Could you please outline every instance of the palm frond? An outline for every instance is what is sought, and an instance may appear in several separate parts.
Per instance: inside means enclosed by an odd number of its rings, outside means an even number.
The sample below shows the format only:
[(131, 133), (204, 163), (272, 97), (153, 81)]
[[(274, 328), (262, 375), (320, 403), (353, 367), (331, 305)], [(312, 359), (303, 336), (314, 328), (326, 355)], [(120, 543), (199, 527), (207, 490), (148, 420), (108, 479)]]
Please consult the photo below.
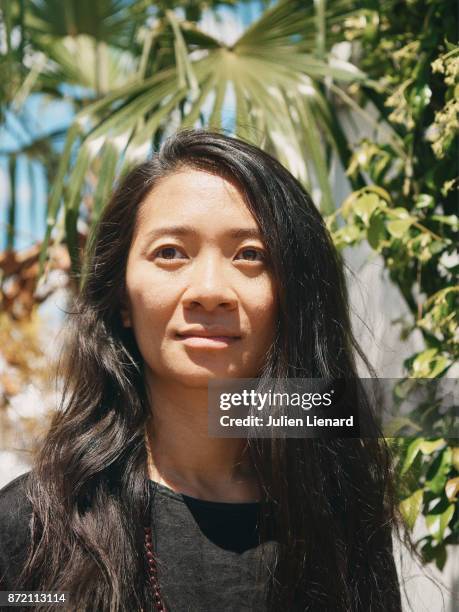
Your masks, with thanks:
[[(355, 4), (349, 0), (332, 0), (319, 2), (299, 0), (283, 0), (267, 11), (230, 47), (202, 33), (187, 22), (180, 22), (174, 13), (167, 11), (164, 24), (158, 28), (156, 42), (163, 40), (167, 55), (161, 60), (164, 67), (147, 79), (133, 81), (110, 93), (81, 111), (77, 117), (69, 142), (80, 134), (80, 156), (72, 170), (69, 166), (71, 152), (67, 149), (62, 158), (50, 205), (54, 217), (64, 192), (64, 179), (67, 174), (69, 187), (74, 183), (81, 189), (82, 169), (98, 156), (99, 166), (111, 175), (117, 165), (113, 162), (114, 150), (109, 143), (121, 138), (121, 173), (134, 160), (146, 155), (170, 125), (172, 113), (181, 117), (177, 127), (204, 126), (231, 131), (237, 135), (268, 147), (307, 187), (318, 186), (321, 195), (319, 204), (324, 213), (333, 212), (334, 205), (330, 186), (327, 147), (331, 146), (344, 161), (349, 153), (344, 133), (333, 115), (326, 92), (330, 82), (337, 89), (355, 81), (365, 82), (367, 76), (350, 63), (336, 60), (327, 53), (337, 37), (337, 29), (344, 19), (356, 12)], [(65, 206), (69, 217), (69, 242), (75, 234), (76, 187), (67, 198), (71, 202)], [(97, 213), (93, 215), (94, 222), (98, 219), (104, 187), (96, 193)], [(234, 97), (232, 110), (227, 104)]]

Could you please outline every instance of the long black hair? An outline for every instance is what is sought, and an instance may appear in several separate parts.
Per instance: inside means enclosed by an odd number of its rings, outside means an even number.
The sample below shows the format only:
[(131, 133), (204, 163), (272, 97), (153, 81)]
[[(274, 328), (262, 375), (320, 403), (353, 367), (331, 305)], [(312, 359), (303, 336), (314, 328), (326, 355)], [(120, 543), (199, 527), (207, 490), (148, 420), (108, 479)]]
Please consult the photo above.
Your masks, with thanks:
[[(357, 378), (356, 356), (374, 373), (352, 334), (343, 266), (321, 215), (300, 183), (274, 158), (251, 144), (222, 134), (201, 130), (187, 130), (171, 136), (156, 154), (130, 171), (122, 180), (104, 210), (88, 251), (84, 285), (69, 317), (70, 333), (66, 346), (67, 356), (62, 372), (64, 387), (61, 403), (29, 479), (33, 512), (31, 553), (19, 583), (22, 589), (70, 592), (76, 610), (117, 610), (148, 609), (149, 594), (142, 549), (143, 529), (150, 500), (146, 470), (145, 424), (150, 412), (145, 389), (142, 360), (131, 329), (123, 327), (120, 312), (125, 293), (125, 271), (139, 206), (158, 180), (184, 168), (200, 169), (226, 178), (237, 185), (264, 236), (278, 292), (279, 312), (275, 340), (267, 356), (263, 374), (272, 378)], [(268, 610), (400, 612), (400, 591), (392, 550), (391, 532), (399, 520), (393, 494), (390, 456), (383, 438), (250, 439), (250, 450), (264, 496), (261, 503), (279, 546), (267, 595)]]

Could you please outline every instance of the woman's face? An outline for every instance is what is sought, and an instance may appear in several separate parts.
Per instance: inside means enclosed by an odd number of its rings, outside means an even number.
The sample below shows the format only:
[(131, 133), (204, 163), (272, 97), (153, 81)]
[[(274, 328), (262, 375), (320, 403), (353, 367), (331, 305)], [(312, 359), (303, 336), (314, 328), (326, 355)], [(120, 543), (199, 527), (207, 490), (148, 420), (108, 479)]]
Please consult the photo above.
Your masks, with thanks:
[(277, 311), (275, 285), (266, 259), (267, 253), (257, 224), (236, 187), (221, 177), (200, 170), (184, 169), (159, 182), (144, 200), (139, 210), (136, 227), (128, 259), (126, 275), (127, 300), (122, 312), (123, 324), (132, 328), (146, 367), (154, 378), (195, 387), (207, 386), (208, 378), (253, 378), (259, 372), (274, 336)]

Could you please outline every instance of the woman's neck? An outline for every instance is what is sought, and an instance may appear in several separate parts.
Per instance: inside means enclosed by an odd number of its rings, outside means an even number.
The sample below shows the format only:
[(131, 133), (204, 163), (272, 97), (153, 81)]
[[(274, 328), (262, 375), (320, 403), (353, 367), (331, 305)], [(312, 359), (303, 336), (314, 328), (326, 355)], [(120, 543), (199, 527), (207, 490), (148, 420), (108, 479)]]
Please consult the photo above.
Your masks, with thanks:
[(147, 466), (149, 478), (167, 486), (173, 490), (198, 498), (216, 501), (236, 502), (255, 501), (259, 499), (260, 494), (255, 471), (248, 455), (247, 440), (243, 439), (212, 438), (208, 436), (207, 389), (198, 389), (156, 384), (150, 386), (149, 391), (151, 406), (151, 415), (146, 428)]

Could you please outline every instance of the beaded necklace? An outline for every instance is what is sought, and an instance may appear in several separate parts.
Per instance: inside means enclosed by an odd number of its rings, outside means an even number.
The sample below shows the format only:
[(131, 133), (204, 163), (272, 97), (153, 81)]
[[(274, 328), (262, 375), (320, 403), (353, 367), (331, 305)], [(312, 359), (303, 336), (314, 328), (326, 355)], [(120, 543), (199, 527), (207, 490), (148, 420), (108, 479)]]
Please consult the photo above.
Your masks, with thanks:
[(158, 581), (157, 568), (155, 558), (154, 558), (151, 527), (144, 527), (144, 542), (146, 557), (148, 565), (149, 581), (152, 588), (155, 608), (158, 612), (167, 612), (166, 608), (162, 600)]

